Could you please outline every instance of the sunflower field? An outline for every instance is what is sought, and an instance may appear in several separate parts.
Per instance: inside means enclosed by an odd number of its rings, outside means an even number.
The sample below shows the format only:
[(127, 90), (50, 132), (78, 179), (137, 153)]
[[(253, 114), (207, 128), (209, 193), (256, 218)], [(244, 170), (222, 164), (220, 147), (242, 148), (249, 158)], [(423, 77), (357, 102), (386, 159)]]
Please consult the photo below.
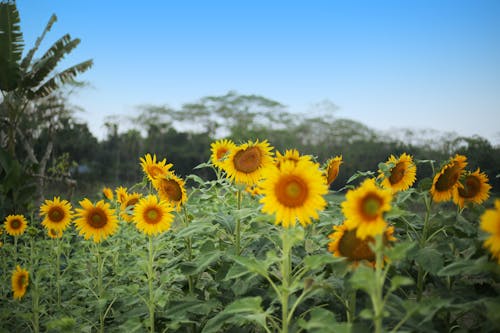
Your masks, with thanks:
[[(176, 174), (174, 165), (152, 153), (138, 158), (144, 174), (132, 187), (103, 188), (98, 198), (93, 192), (77, 203), (58, 195), (46, 200), (29, 215), (14, 214), (4, 217), (1, 231), (0, 296), (0, 332), (377, 332), (500, 332), (500, 200), (490, 197), (489, 178), (479, 169), (469, 171), (467, 157), (458, 154), (445, 161), (417, 160), (405, 153), (379, 162), (378, 170), (356, 171), (339, 192), (330, 190), (345, 162), (340, 154), (322, 163), (314, 156), (300, 154), (297, 150), (276, 151), (268, 141), (249, 141), (238, 144), (226, 139), (212, 142), (210, 160), (194, 168), (212, 170), (216, 176), (210, 181), (193, 174), (183, 179)], [(417, 180), (417, 168), (429, 165), (433, 173)]]

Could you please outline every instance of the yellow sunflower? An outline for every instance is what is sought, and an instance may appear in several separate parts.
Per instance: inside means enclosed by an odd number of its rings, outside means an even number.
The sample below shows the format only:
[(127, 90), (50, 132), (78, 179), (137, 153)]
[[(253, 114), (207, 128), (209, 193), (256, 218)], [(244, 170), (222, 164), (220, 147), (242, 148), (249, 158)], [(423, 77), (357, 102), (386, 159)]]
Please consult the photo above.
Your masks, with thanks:
[(83, 209), (76, 209), (77, 213), (77, 218), (74, 222), (80, 234), (87, 240), (92, 237), (94, 242), (98, 243), (105, 239), (116, 232), (118, 227), (118, 221), (114, 209), (111, 209), (109, 203), (106, 203), (102, 200), (98, 201), (95, 205), (88, 199), (86, 198), (79, 202), (82, 208)]
[(47, 234), (50, 238), (55, 239), (62, 238), (63, 232), (62, 230), (54, 229), (51, 228), (47, 230)]
[(327, 183), (327, 185), (330, 185), (337, 177), (339, 173), (339, 169), (341, 164), (343, 163), (341, 154), (340, 156), (337, 156), (330, 159), (326, 162), (325, 172), (325, 176)]
[(53, 229), (63, 231), (67, 228), (71, 221), (73, 217), (73, 213), (71, 204), (66, 200), (62, 200), (58, 197), (54, 197), (54, 200), (45, 200), (45, 202), (40, 208), (40, 214), (43, 218), (42, 224), (45, 228), (49, 229)]
[(281, 164), (286, 161), (290, 161), (296, 164), (299, 160), (304, 159), (310, 161), (311, 161), (311, 156), (307, 155), (303, 155), (301, 156), (298, 151), (299, 150), (293, 149), (289, 150), (286, 150), (284, 155), (283, 155), (278, 151), (276, 151), (275, 164), (279, 169), (281, 165)]
[(116, 198), (117, 200), (120, 204), (124, 202), (127, 196), (127, 188), (125, 187), (120, 186), (115, 190), (116, 194)]
[(441, 169), (440, 172), (435, 175), (432, 186), (430, 191), (433, 199), (436, 202), (441, 202), (451, 200), (456, 187), (462, 186), (460, 185), (459, 180), (467, 164), (465, 156), (457, 154), (454, 158)]
[(384, 231), (387, 225), (382, 215), (391, 209), (392, 194), (390, 190), (379, 188), (373, 178), (367, 179), (356, 189), (350, 190), (346, 193), (346, 200), (340, 204), (346, 219), (345, 224), (349, 230), (357, 229), (356, 234), (357, 237), (364, 240), (368, 236), (374, 237), (375, 235), (380, 234)]
[(150, 181), (152, 181), (156, 178), (160, 176), (164, 176), (169, 173), (169, 169), (174, 165), (170, 164), (166, 164), (166, 159), (157, 162), (155, 153), (152, 157), (149, 153), (144, 156), (140, 158), (142, 168), (144, 172)]
[(318, 219), (318, 211), (323, 210), (326, 206), (326, 202), (323, 197), (328, 192), (326, 184), (318, 164), (312, 162), (307, 160), (300, 160), (296, 163), (290, 161), (286, 161), (281, 164), (281, 169), (274, 166), (266, 168), (264, 172), (264, 179), (260, 185), (260, 191), (263, 196), (260, 201), (263, 205), (262, 212), (270, 214), (275, 214), (275, 224), (281, 224), (286, 228), (291, 226), (295, 226), (297, 220), (304, 226), (311, 223), (311, 218)]
[(12, 236), (18, 236), (22, 235), (25, 231), (27, 227), (27, 222), (26, 218), (22, 215), (8, 215), (5, 220), (4, 225), (5, 229), (7, 233), (8, 234)]
[(134, 209), (134, 219), (137, 229), (147, 235), (155, 235), (163, 232), (169, 230), (174, 217), (171, 213), (173, 209), (166, 201), (160, 200), (154, 195), (148, 195), (148, 196), (139, 200)]
[(184, 181), (180, 178), (176, 176), (172, 173), (171, 173), (163, 177), (156, 178), (153, 182), (153, 186), (157, 191), (160, 197), (160, 199), (168, 202), (178, 210), (180, 210), (181, 206), (186, 202), (187, 198)]
[(108, 187), (104, 187), (102, 190), (102, 192), (105, 198), (107, 198), (109, 200), (113, 200), (113, 198), (114, 198), (112, 189)]
[[(357, 229), (349, 230), (345, 224), (333, 227), (334, 232), (328, 236), (331, 240), (328, 244), (328, 250), (333, 253), (334, 256), (339, 257), (343, 257), (352, 262), (357, 266), (360, 261), (366, 260), (373, 266), (375, 263), (376, 257), (370, 246), (370, 245), (375, 243), (374, 237), (369, 236), (365, 239), (361, 239), (356, 236)], [(390, 226), (385, 230), (383, 240), (385, 245), (396, 240), (393, 236), (394, 230), (394, 226)]]
[(391, 155), (385, 164), (388, 166), (391, 166), (389, 170), (385, 172), (379, 169), (379, 175), (378, 177), (382, 179), (381, 185), (385, 188), (390, 189), (394, 193), (401, 191), (405, 191), (413, 185), (416, 179), (416, 165), (414, 164), (412, 156), (404, 153), (397, 158), (395, 156)]
[[(135, 206), (139, 201), (139, 199), (143, 196), (139, 193), (135, 192), (131, 194), (127, 194), (125, 199), (124, 200), (121, 204), (120, 208), (121, 212), (120, 215), (124, 221), (131, 222), (133, 219), (133, 210)], [(127, 210), (128, 207), (132, 207), (130, 208)]]
[(16, 299), (20, 300), (25, 294), (29, 283), (29, 274), (27, 270), (23, 269), (18, 265), (17, 265), (15, 270), (13, 271), (11, 281), (12, 282), (13, 298)]
[(223, 169), (227, 172), (227, 177), (236, 183), (240, 183), (250, 185), (256, 184), (260, 179), (262, 175), (262, 171), (267, 167), (273, 165), (273, 160), (271, 152), (272, 149), (266, 140), (259, 143), (258, 140), (255, 142), (250, 141), (237, 147), (229, 153), (228, 157), (224, 161)]
[(500, 199), (495, 199), (495, 208), (486, 210), (482, 215), (480, 219), (480, 229), (484, 231), (489, 234), (489, 237), (484, 241), (483, 246), (489, 249), (493, 257), (497, 259), (497, 260), (500, 265)]
[(460, 208), (464, 208), (467, 203), (472, 203), (481, 204), (489, 198), (489, 192), (491, 187), (488, 183), (488, 179), (487, 175), (481, 172), (479, 168), (474, 172), (467, 171), (465, 175), (461, 181), (460, 180), (461, 186), (460, 187), (456, 187), (453, 196), (453, 200)]
[(230, 140), (225, 139), (223, 140), (219, 140), (211, 144), (211, 151), (212, 153), (210, 158), (213, 165), (221, 169), (223, 169), (225, 159), (230, 152), (236, 148), (236, 144)]

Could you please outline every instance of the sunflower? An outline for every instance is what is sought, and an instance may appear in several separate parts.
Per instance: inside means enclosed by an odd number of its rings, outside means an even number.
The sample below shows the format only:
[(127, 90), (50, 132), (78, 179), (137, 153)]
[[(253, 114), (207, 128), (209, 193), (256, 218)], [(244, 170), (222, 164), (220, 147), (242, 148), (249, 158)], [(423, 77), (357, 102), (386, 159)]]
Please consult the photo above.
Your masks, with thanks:
[(72, 205), (66, 200), (62, 200), (58, 197), (54, 197), (54, 200), (45, 200), (45, 202), (40, 208), (40, 214), (43, 218), (42, 224), (45, 228), (49, 229), (53, 229), (63, 231), (67, 228), (71, 221), (73, 216)]
[[(331, 240), (328, 244), (328, 250), (333, 253), (334, 256), (339, 257), (343, 257), (357, 265), (360, 261), (364, 260), (368, 261), (371, 265), (375, 264), (376, 257), (370, 246), (375, 243), (374, 237), (369, 236), (365, 239), (361, 239), (356, 236), (357, 229), (349, 230), (345, 224), (333, 227), (334, 232), (328, 236)], [(396, 240), (393, 236), (394, 230), (394, 226), (389, 226), (384, 233), (383, 241), (385, 245)]]
[(173, 209), (166, 201), (160, 200), (154, 195), (148, 195), (148, 196), (139, 200), (134, 209), (134, 219), (137, 229), (147, 235), (155, 235), (163, 232), (169, 230), (174, 217), (171, 213)]
[(53, 239), (62, 238), (63, 232), (62, 230), (54, 229), (51, 228), (47, 230), (47, 235), (51, 238)]
[(76, 209), (77, 213), (77, 218), (74, 222), (80, 234), (87, 240), (92, 237), (94, 242), (98, 243), (105, 239), (116, 232), (118, 227), (118, 221), (114, 209), (111, 209), (109, 203), (106, 203), (102, 200), (98, 201), (95, 205), (88, 199), (86, 198), (79, 202), (82, 208), (83, 209)]
[(151, 154), (147, 153), (144, 158), (140, 158), (142, 168), (144, 172), (150, 181), (152, 181), (156, 178), (160, 176), (164, 176), (169, 173), (169, 169), (174, 165), (170, 164), (166, 164), (166, 158), (161, 161), (156, 162), (156, 155), (151, 156)]
[(325, 172), (325, 176), (327, 183), (327, 185), (330, 185), (337, 178), (339, 171), (340, 166), (343, 162), (342, 160), (342, 156), (341, 155), (330, 159), (326, 162)]
[(212, 153), (210, 158), (213, 165), (221, 169), (223, 169), (225, 159), (230, 152), (236, 148), (236, 144), (230, 140), (225, 139), (223, 140), (219, 140), (211, 144), (211, 151)]
[(14, 299), (18, 299), (19, 300), (25, 295), (29, 282), (29, 274), (27, 270), (23, 269), (18, 265), (17, 265), (15, 270), (13, 271), (11, 280), (12, 284), (13, 295)]
[(489, 237), (484, 241), (483, 246), (489, 249), (492, 254), (492, 256), (496, 258), (500, 265), (500, 199), (495, 199), (495, 209), (487, 209), (482, 215), (480, 219), (480, 229), (484, 231), (489, 234)]
[(273, 159), (270, 151), (272, 150), (267, 141), (265, 140), (259, 143), (258, 140), (255, 142), (250, 141), (237, 147), (229, 153), (228, 157), (224, 161), (223, 169), (227, 172), (227, 177), (237, 183), (241, 183), (249, 185), (256, 184), (260, 179), (262, 175), (262, 171), (267, 167), (273, 165)]
[(453, 196), (453, 200), (460, 208), (464, 208), (465, 204), (470, 202), (472, 203), (481, 204), (489, 198), (489, 191), (491, 187), (488, 183), (488, 179), (487, 175), (481, 172), (479, 168), (474, 172), (467, 171), (464, 176), (460, 181), (461, 185), (460, 187), (456, 187)]
[(22, 235), (25, 231), (27, 227), (27, 222), (26, 218), (22, 215), (8, 215), (5, 220), (4, 225), (5, 229), (7, 233), (8, 234), (12, 236), (18, 236)]
[(114, 198), (112, 189), (108, 187), (104, 187), (102, 190), (102, 192), (105, 198), (107, 198), (109, 200), (113, 200), (113, 198)]
[(323, 197), (328, 191), (326, 184), (318, 165), (308, 160), (300, 160), (296, 163), (290, 161), (286, 161), (281, 164), (281, 168), (271, 166), (264, 171), (264, 179), (260, 185), (260, 190), (263, 195), (259, 202), (263, 204), (262, 212), (276, 215), (275, 220), (276, 225), (281, 223), (286, 229), (291, 226), (295, 226), (297, 220), (304, 226), (311, 223), (311, 218), (318, 219), (318, 211), (325, 209), (326, 203)]
[(117, 200), (120, 204), (125, 201), (127, 194), (127, 188), (125, 187), (119, 186), (121, 187), (116, 188), (115, 193), (116, 191), (116, 198)]
[(168, 202), (178, 210), (180, 210), (180, 207), (186, 202), (187, 198), (184, 181), (180, 177), (175, 176), (172, 172), (164, 177), (156, 178), (153, 182), (153, 186), (157, 191), (159, 195), (161, 200), (164, 200)]
[(456, 188), (460, 186), (459, 180), (467, 164), (466, 157), (462, 155), (456, 154), (454, 158), (441, 169), (439, 173), (435, 175), (432, 186), (430, 190), (432, 197), (435, 202), (440, 202), (447, 201), (451, 199)]
[(135, 206), (139, 201), (139, 199), (143, 196), (139, 193), (133, 192), (135, 193), (127, 194), (126, 196), (120, 207), (121, 212), (120, 215), (124, 221), (131, 222), (133, 219), (133, 210)]
[(289, 150), (286, 150), (284, 155), (283, 155), (278, 151), (276, 151), (275, 165), (279, 168), (280, 168), (281, 164), (286, 161), (290, 161), (296, 164), (299, 160), (303, 159), (311, 161), (311, 156), (307, 155), (303, 155), (301, 156), (298, 151), (299, 150), (293, 149)]
[(366, 179), (357, 189), (349, 190), (346, 194), (346, 200), (340, 204), (346, 219), (345, 224), (349, 230), (357, 229), (356, 236), (362, 240), (369, 236), (374, 236), (383, 232), (386, 227), (386, 223), (383, 218), (383, 214), (391, 209), (392, 194), (390, 190), (380, 188), (375, 184), (375, 179)]
[(384, 172), (383, 170), (379, 170), (379, 174), (378, 178), (381, 178), (382, 180), (381, 184), (383, 188), (391, 189), (393, 193), (400, 191), (404, 191), (412, 186), (416, 179), (416, 166), (413, 161), (412, 156), (404, 153), (397, 158), (395, 156), (391, 155), (385, 164), (388, 170)]

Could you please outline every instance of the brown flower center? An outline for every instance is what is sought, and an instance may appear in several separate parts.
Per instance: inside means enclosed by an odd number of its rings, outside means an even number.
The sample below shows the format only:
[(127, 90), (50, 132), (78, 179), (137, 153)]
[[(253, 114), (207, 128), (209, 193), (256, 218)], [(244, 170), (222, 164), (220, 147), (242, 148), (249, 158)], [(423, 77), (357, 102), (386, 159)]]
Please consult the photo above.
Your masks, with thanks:
[(87, 220), (88, 224), (94, 228), (99, 229), (103, 227), (107, 224), (108, 220), (107, 216), (103, 210), (99, 208), (94, 208), (90, 213)]
[(306, 200), (308, 195), (308, 187), (304, 180), (294, 175), (289, 175), (281, 178), (278, 182), (275, 187), (275, 193), (278, 201), (285, 206), (289, 207), (293, 207), (302, 206)]
[(262, 154), (259, 148), (255, 147), (250, 147), (246, 149), (238, 151), (235, 155), (233, 161), (234, 159), (234, 166), (237, 171), (245, 173), (251, 173), (257, 170), (261, 165), (262, 158)]
[(165, 170), (160, 167), (156, 165), (150, 165), (148, 169), (149, 173), (153, 179), (161, 175), (165, 175)]
[(18, 289), (22, 289), (26, 286), (28, 281), (27, 278), (26, 274), (24, 272), (20, 274), (17, 280), (17, 285)]
[(356, 237), (356, 229), (347, 231), (347, 229), (339, 242), (339, 251), (341, 255), (353, 261), (357, 261), (364, 260), (373, 261), (375, 260), (375, 256), (369, 245), (374, 243), (374, 239), (371, 237), (367, 237), (364, 241)]
[(398, 162), (395, 167), (391, 169), (391, 174), (389, 178), (390, 183), (393, 185), (398, 184), (404, 177), (406, 171), (406, 167), (404, 162)]
[(156, 224), (161, 220), (162, 216), (162, 214), (160, 210), (159, 210), (155, 207), (151, 207), (144, 212), (143, 217), (146, 223), (151, 224)]
[(459, 188), (458, 190), (460, 197), (466, 198), (471, 199), (469, 198), (473, 198), (480, 192), (481, 184), (480, 180), (476, 177), (472, 175), (468, 175), (465, 179), (463, 186), (465, 186), (463, 188)]
[(17, 219), (13, 219), (12, 221), (11, 219), (10, 226), (11, 228), (17, 230), (15, 229), (20, 229), (22, 225), (22, 224), (21, 220)]
[(62, 221), (65, 215), (64, 211), (59, 207), (54, 207), (52, 208), (51, 208), (48, 214), (48, 216), (51, 221), (52, 222), (57, 223)]
[(218, 160), (220, 161), (226, 154), (229, 150), (227, 148), (223, 147), (221, 148), (216, 151), (216, 155), (217, 159)]
[(168, 198), (168, 200), (172, 201), (177, 202), (181, 201), (182, 197), (182, 190), (178, 182), (172, 179), (166, 179), (162, 181), (162, 191)]
[(436, 190), (440, 192), (447, 191), (453, 188), (459, 179), (462, 169), (459, 165), (455, 164), (453, 166), (446, 168), (442, 174), (439, 177), (437, 181), (435, 186)]
[(380, 209), (382, 205), (382, 200), (379, 196), (374, 193), (369, 193), (362, 199), (361, 204), (361, 213), (366, 220), (371, 220), (375, 219), (379, 216), (380, 212)]

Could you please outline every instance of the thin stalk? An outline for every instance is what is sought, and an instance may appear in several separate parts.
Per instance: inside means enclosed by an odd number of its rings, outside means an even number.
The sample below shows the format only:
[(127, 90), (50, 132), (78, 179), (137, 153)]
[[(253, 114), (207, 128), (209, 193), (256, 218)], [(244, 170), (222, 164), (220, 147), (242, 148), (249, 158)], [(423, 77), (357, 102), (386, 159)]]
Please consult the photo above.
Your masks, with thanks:
[(39, 296), (38, 280), (36, 276), (34, 276), (33, 272), (36, 266), (35, 260), (34, 241), (33, 236), (30, 240), (30, 264), (32, 272), (32, 281), (33, 281), (31, 290), (32, 302), (32, 315), (33, 333), (39, 333), (40, 331), (39, 319), (40, 315), (39, 303), (40, 295)]
[[(236, 222), (235, 237), (235, 239), (236, 255), (240, 255), (241, 251), (240, 245), (241, 223), (240, 218), (238, 218)], [(238, 189), (237, 196), (237, 208), (239, 212), (241, 208), (242, 198), (242, 196), (241, 189)]]
[(288, 333), (289, 319), (288, 313), (288, 309), (289, 293), (291, 264), (290, 255), (290, 247), (288, 233), (288, 229), (283, 229), (281, 235), (282, 235), (282, 239), (283, 255), (281, 263), (282, 283), (281, 301), (282, 309), (282, 333)]
[[(424, 248), (426, 244), (427, 240), (428, 227), (429, 223), (432, 206), (432, 199), (425, 195), (424, 199), (426, 208), (426, 211), (422, 233), (420, 240), (420, 248)], [(419, 264), (417, 279), (417, 301), (420, 301), (422, 296), (425, 276), (425, 273), (422, 267)]]
[[(185, 238), (185, 239), (187, 251), (187, 260), (190, 261), (193, 259), (192, 246), (192, 240), (191, 236), (189, 236)], [(194, 290), (194, 285), (193, 276), (188, 274), (187, 278), (188, 282), (189, 294), (193, 294)], [(187, 213), (187, 210), (185, 206), (183, 206), (184, 220), (185, 226), (188, 227), (189, 225), (189, 221)]]
[(154, 274), (154, 258), (153, 237), (149, 235), (148, 256), (148, 267), (147, 265), (148, 273), (147, 275), (148, 279), (149, 298), (148, 302), (150, 329), (151, 333), (155, 332), (155, 303), (153, 286)]
[(351, 289), (348, 294), (347, 307), (347, 312), (346, 310), (347, 317), (347, 321), (348, 323), (352, 323), (354, 322), (356, 307), (356, 291), (355, 289)]
[(370, 295), (373, 307), (374, 313), (373, 321), (375, 328), (375, 333), (381, 333), (382, 331), (383, 309), (384, 305), (384, 301), (382, 296), (383, 292), (383, 287), (385, 278), (385, 274), (382, 270), (383, 260), (383, 243), (382, 234), (380, 234), (375, 236), (375, 240), (376, 244), (375, 249), (376, 254), (375, 273), (375, 288), (374, 292)]
[[(97, 297), (99, 302), (103, 297), (104, 290), (103, 285), (103, 270), (104, 266), (103, 263), (103, 259), (101, 255), (100, 247), (100, 243), (95, 244), (95, 253), (97, 261)], [(104, 313), (101, 308), (100, 306), (99, 309), (99, 331), (100, 333), (104, 333)]]
[(57, 300), (57, 308), (61, 308), (61, 298), (62, 300), (61, 293), (61, 280), (60, 282), (61, 274), (60, 270), (61, 244), (61, 239), (57, 237), (56, 241), (57, 243), (55, 248), (56, 264), (55, 270), (56, 276), (56, 280)]

